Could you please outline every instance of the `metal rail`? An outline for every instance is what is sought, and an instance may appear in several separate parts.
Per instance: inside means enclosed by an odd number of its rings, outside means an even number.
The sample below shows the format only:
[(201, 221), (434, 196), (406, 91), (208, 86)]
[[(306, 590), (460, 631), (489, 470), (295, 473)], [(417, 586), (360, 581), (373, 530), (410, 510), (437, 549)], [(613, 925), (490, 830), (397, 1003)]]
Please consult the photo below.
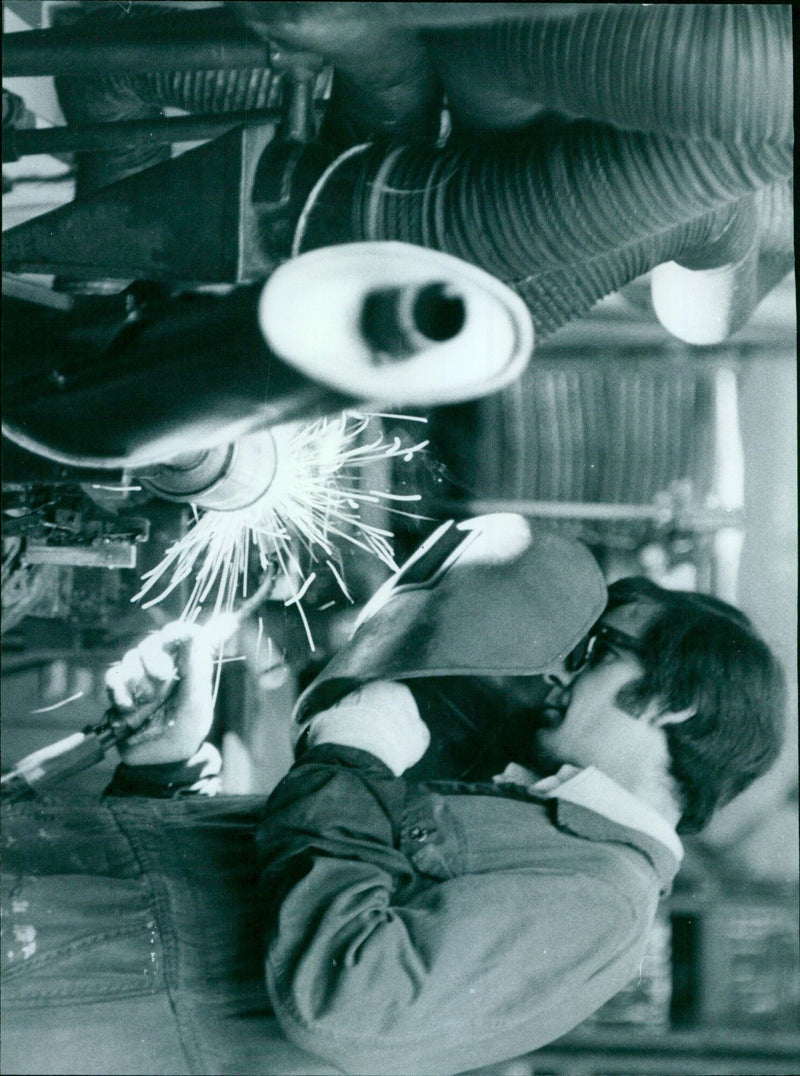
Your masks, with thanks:
[(222, 113), (172, 117), (161, 119), (148, 119), (34, 129), (3, 129), (2, 161), (14, 161), (28, 155), (107, 151), (138, 145), (159, 145), (212, 139), (236, 127), (249, 123), (281, 122), (284, 113), (279, 109), (263, 109)]

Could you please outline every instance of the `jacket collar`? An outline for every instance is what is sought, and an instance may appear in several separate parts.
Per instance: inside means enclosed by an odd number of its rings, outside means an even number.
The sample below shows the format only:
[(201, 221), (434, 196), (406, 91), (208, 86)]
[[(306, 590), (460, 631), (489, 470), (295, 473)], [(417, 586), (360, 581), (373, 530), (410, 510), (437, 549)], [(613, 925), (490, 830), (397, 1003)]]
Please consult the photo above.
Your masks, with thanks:
[(653, 808), (595, 767), (580, 768), (564, 765), (555, 776), (541, 779), (520, 764), (510, 763), (502, 774), (495, 777), (495, 783), (520, 786), (537, 799), (556, 802), (556, 822), (559, 827), (579, 836), (598, 841), (620, 841), (636, 848), (650, 860), (660, 879), (663, 894), (668, 893), (683, 858), (683, 846), (673, 827)]

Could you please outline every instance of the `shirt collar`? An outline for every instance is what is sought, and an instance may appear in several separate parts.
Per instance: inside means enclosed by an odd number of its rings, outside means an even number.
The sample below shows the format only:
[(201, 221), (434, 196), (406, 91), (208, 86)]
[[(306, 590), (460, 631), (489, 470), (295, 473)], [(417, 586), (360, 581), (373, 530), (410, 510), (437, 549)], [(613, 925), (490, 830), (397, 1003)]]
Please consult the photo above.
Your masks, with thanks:
[(582, 768), (564, 764), (555, 776), (540, 779), (531, 771), (516, 763), (510, 763), (502, 774), (494, 778), (495, 783), (521, 786), (538, 799), (556, 800), (559, 825), (582, 836), (600, 840), (622, 840), (639, 848), (652, 861), (667, 890), (684, 856), (683, 846), (674, 828), (654, 808), (593, 766)]

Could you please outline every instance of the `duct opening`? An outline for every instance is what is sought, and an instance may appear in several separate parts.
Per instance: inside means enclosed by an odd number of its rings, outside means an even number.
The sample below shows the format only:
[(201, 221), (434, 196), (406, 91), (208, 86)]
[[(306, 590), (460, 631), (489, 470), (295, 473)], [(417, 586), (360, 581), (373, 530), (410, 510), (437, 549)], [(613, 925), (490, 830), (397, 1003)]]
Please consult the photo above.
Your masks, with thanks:
[(436, 343), (443, 343), (455, 337), (462, 329), (466, 320), (466, 308), (463, 299), (459, 296), (448, 293), (447, 286), (439, 282), (421, 288), (414, 302), (412, 315), (414, 325), (419, 333)]
[(431, 346), (445, 343), (458, 335), (466, 322), (466, 304), (458, 294), (454, 293), (446, 282), (437, 281), (422, 285), (376, 289), (365, 296), (361, 317), (361, 333), (375, 354), (376, 361), (405, 359)]

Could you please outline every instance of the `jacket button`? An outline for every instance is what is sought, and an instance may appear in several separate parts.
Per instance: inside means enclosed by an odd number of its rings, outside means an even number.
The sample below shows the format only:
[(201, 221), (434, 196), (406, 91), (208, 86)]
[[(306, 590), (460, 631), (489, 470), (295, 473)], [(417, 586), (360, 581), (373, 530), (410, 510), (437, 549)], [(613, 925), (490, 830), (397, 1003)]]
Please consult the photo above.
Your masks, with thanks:
[(420, 826), (413, 826), (410, 831), (410, 838), (421, 843), (427, 839), (428, 835), (428, 831)]

